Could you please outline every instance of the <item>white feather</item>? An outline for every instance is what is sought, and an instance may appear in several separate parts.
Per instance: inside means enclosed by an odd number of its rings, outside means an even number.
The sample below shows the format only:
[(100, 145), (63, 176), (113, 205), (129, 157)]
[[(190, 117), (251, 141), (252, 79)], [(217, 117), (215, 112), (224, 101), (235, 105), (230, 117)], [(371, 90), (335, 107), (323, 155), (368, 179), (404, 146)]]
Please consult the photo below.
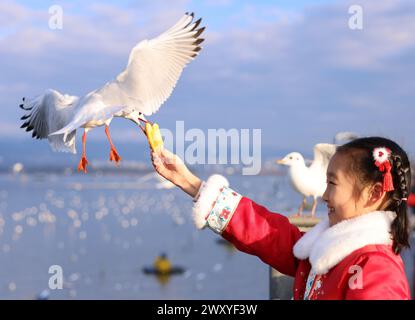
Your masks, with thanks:
[(64, 95), (55, 90), (49, 89), (42, 95), (28, 101), (23, 104), (23, 107), (30, 111), (30, 116), (24, 121), (26, 121), (23, 126), (33, 130), (33, 136), (41, 139), (48, 138), (51, 148), (55, 151), (76, 153), (75, 143), (76, 127), (69, 131), (68, 130), (69, 139), (63, 139), (63, 135), (51, 137), (49, 135), (59, 129), (67, 125), (71, 120), (75, 113), (78, 100), (78, 97), (74, 96)]

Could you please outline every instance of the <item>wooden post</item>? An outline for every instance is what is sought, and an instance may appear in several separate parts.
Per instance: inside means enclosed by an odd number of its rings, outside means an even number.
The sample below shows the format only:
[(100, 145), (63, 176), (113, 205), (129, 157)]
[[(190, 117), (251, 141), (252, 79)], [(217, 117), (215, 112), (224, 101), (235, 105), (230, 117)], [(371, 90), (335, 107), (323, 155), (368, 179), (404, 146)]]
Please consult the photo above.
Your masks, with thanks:
[[(281, 273), (274, 269), (275, 268), (270, 267), (270, 300), (291, 300), (293, 297), (293, 285), (294, 279)], [(291, 217), (289, 219), (291, 223), (297, 226), (300, 230), (305, 232), (314, 226), (320, 221), (316, 218), (306, 217)]]

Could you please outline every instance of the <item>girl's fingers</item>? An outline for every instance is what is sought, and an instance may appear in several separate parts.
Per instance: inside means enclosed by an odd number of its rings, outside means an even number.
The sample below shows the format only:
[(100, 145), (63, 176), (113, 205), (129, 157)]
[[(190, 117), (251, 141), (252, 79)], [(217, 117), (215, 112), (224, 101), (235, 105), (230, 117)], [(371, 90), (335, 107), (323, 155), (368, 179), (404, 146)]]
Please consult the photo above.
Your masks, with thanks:
[(166, 149), (162, 147), (151, 151), (151, 160), (155, 163), (156, 161), (158, 165), (167, 164), (174, 164), (172, 165), (180, 164), (181, 162), (180, 158), (179, 158), (173, 153)]
[(176, 155), (166, 149), (162, 149), (161, 152), (161, 157), (165, 163), (170, 164), (176, 164), (178, 161), (178, 159)]
[(162, 164), (162, 160), (158, 154), (154, 152), (151, 152), (151, 158), (153, 165), (157, 165), (158, 166)]

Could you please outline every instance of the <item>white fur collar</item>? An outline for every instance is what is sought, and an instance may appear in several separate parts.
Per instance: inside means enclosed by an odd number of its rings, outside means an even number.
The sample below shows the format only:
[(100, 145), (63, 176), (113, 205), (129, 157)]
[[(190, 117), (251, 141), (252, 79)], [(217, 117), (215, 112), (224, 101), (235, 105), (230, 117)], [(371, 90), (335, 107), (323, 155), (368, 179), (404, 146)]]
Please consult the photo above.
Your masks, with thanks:
[(391, 224), (397, 213), (390, 211), (374, 211), (351, 219), (345, 220), (329, 228), (328, 218), (326, 218), (305, 234), (295, 245), (293, 250), (295, 257), (302, 260), (309, 259), (313, 269), (318, 274), (325, 274), (333, 267), (354, 251), (370, 244), (392, 244), (390, 232)]

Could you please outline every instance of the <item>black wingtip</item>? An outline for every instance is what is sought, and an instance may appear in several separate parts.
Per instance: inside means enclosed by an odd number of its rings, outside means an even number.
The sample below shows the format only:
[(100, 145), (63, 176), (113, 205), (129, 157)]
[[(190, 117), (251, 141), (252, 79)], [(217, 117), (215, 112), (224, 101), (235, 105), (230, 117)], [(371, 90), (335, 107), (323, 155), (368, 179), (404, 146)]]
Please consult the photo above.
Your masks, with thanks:
[(203, 28), (198, 29), (196, 33), (193, 37), (196, 38), (204, 31), (206, 27), (201, 27)]
[(200, 24), (202, 20), (202, 18), (199, 18), (194, 24), (194, 25), (191, 31), (195, 30)]
[(20, 104), (19, 107), (24, 110), (27, 111), (29, 111), (33, 109), (33, 107), (27, 108), (24, 107), (24, 104)]
[(197, 47), (193, 50), (195, 52), (199, 52), (201, 49), (201, 47)]
[(194, 44), (192, 45), (198, 45), (202, 43), (205, 39), (204, 38), (200, 38), (198, 39), (192, 43)]
[(29, 124), (29, 122), (26, 122), (22, 124), (20, 128), (24, 128), (28, 126)]
[(34, 129), (34, 127), (32, 126), (28, 126), (26, 129), (26, 131), (30, 131)]
[(25, 115), (20, 118), (20, 120), (24, 120), (28, 119), (31, 115), (30, 113), (29, 115)]

